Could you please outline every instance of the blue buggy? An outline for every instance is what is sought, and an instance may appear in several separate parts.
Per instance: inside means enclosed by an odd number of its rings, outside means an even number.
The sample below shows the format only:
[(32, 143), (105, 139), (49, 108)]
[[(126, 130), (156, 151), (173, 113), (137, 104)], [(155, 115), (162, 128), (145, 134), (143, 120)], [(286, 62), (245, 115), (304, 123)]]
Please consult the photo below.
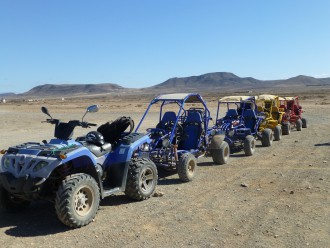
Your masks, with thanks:
[[(209, 110), (204, 100), (199, 94), (193, 93), (179, 93), (175, 94), (166, 94), (158, 96), (152, 100), (144, 114), (135, 131), (137, 132), (144, 127), (152, 142), (145, 148), (142, 152), (154, 162), (158, 167), (162, 167), (169, 170), (177, 170), (180, 179), (184, 182), (191, 181), (195, 175), (197, 164), (197, 158), (206, 155), (209, 150), (210, 139), (212, 139), (212, 129), (207, 128), (211, 119)], [(158, 116), (158, 123), (153, 125), (149, 124), (148, 117), (154, 113), (155, 111)]]
[(246, 156), (250, 156), (254, 154), (255, 148), (255, 140), (262, 137), (267, 138), (272, 130), (266, 130), (262, 133), (258, 132), (260, 124), (264, 119), (264, 116), (258, 113), (255, 97), (245, 96), (227, 96), (218, 100), (218, 105), (216, 119), (216, 123), (217, 135), (224, 135), (224, 141), (228, 143), (229, 149), (233, 152), (243, 150)]

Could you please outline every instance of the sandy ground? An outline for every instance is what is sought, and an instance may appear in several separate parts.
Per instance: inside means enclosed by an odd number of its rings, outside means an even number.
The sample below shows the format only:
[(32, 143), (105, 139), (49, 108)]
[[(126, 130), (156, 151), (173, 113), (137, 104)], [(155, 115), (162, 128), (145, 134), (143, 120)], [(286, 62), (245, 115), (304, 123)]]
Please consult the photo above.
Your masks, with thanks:
[[(156, 191), (165, 193), (163, 197), (153, 197), (148, 200), (140, 202), (131, 201), (123, 194), (109, 197), (103, 200), (95, 221), (83, 228), (72, 230), (64, 226), (58, 221), (52, 204), (47, 202), (37, 202), (25, 211), (14, 215), (0, 212), (0, 237), (1, 247), (187, 247), (329, 247), (330, 240), (330, 99), (328, 92), (304, 96), (301, 102), (305, 110), (305, 116), (308, 120), (308, 128), (301, 131), (293, 131), (269, 148), (262, 148), (259, 142), (255, 155), (251, 157), (245, 157), (242, 151), (231, 156), (229, 164), (215, 167), (211, 158), (200, 158), (196, 178), (190, 183), (181, 183), (176, 175), (161, 175)], [(138, 122), (149, 100), (141, 98), (130, 101), (107, 101), (103, 99), (67, 101), (62, 102), (12, 103), (0, 105), (0, 149), (26, 141), (39, 141), (51, 138), (53, 133), (52, 125), (40, 122), (47, 117), (40, 112), (40, 106), (46, 105), (54, 117), (66, 120), (80, 118), (89, 104), (100, 104), (100, 112), (87, 115), (86, 120), (100, 124), (123, 115), (130, 115)], [(215, 116), (216, 99), (210, 98), (211, 114)], [(86, 133), (86, 129), (76, 129), (76, 136)], [(157, 113), (152, 113), (151, 119), (157, 120)]]

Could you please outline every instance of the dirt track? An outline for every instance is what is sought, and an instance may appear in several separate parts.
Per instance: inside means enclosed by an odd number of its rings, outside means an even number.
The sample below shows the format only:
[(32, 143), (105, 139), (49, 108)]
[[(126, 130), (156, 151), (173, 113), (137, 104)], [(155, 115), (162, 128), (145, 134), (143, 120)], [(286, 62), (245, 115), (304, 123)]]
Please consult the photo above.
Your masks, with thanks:
[[(1, 247), (178, 247), (329, 247), (330, 239), (330, 98), (323, 98), (321, 106), (317, 98), (308, 98), (302, 102), (308, 122), (308, 128), (301, 131), (293, 131), (269, 148), (264, 148), (259, 145), (254, 156), (246, 158), (242, 152), (231, 155), (229, 164), (222, 166), (215, 166), (210, 158), (200, 159), (197, 175), (192, 183), (181, 184), (177, 175), (168, 175), (160, 179), (156, 190), (164, 193), (164, 197), (154, 197), (144, 202), (134, 202), (121, 195), (110, 197), (102, 201), (100, 209), (94, 222), (83, 228), (72, 230), (64, 226), (57, 220), (53, 206), (46, 202), (39, 202), (34, 204), (24, 212), (12, 215), (0, 211), (0, 233)], [(0, 130), (1, 136), (0, 149), (25, 141), (40, 141), (52, 137), (52, 127), (39, 122), (46, 117), (39, 112), (40, 104), (24, 105), (0, 105)], [(84, 107), (78, 107), (74, 105), (63, 108), (57, 106), (55, 113), (61, 113), (65, 119), (80, 117)], [(106, 111), (90, 115), (87, 120), (100, 124), (119, 115), (119, 110), (112, 109), (113, 114), (109, 116), (107, 107)], [(133, 103), (120, 113), (126, 116), (137, 105)], [(141, 115), (141, 111), (146, 107), (142, 105), (137, 113), (132, 116), (137, 120)], [(56, 106), (49, 106), (50, 110)]]

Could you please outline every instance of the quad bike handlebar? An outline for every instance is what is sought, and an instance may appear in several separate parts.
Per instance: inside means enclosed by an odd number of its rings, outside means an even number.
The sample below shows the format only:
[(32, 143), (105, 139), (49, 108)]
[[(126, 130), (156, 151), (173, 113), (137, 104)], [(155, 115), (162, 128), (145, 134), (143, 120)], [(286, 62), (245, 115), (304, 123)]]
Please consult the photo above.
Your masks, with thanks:
[[(81, 126), (83, 128), (90, 128), (92, 126), (96, 126), (98, 125), (94, 123), (90, 123), (85, 121), (74, 120), (70, 120), (67, 124), (74, 128), (74, 127), (79, 126)], [(46, 119), (46, 121), (41, 121), (44, 122), (52, 124), (58, 124), (62, 122), (58, 119)]]

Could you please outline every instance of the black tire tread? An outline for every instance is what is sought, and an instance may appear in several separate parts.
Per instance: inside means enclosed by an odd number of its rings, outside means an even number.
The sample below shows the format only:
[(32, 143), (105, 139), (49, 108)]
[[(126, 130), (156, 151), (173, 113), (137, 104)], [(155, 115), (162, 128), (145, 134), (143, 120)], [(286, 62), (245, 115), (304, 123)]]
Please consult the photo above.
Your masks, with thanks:
[[(230, 153), (230, 148), (227, 142), (225, 141), (224, 141), (220, 144), (219, 148), (213, 150), (212, 155), (213, 162), (218, 165), (220, 165), (227, 164), (229, 159)], [(229, 150), (228, 155), (226, 158), (224, 155), (224, 151), (226, 148), (227, 146)]]
[(302, 129), (302, 120), (300, 119), (299, 118), (296, 122), (296, 127), (297, 131), (301, 131)]
[(268, 128), (267, 128), (263, 131), (261, 140), (263, 148), (264, 147), (268, 147), (272, 145), (272, 130)]
[(300, 119), (302, 120), (302, 128), (307, 128), (307, 119), (305, 118)]
[[(90, 223), (94, 218), (97, 212), (99, 206), (100, 200), (100, 196), (99, 187), (93, 177), (89, 175), (81, 173), (82, 174), (74, 174), (69, 176), (61, 182), (62, 183), (57, 192), (55, 200), (55, 207), (57, 215), (60, 221), (64, 224), (70, 227), (77, 228), (84, 226)], [(94, 202), (96, 209), (95, 215), (91, 218), (84, 220), (79, 220), (75, 219), (74, 214), (70, 210), (69, 203), (68, 199), (74, 194), (75, 188), (81, 181), (89, 181), (97, 189), (97, 193), (95, 196), (96, 201)]]
[(278, 126), (275, 126), (274, 133), (274, 140), (277, 141), (281, 140), (282, 130), (280, 125), (276, 125)]
[[(180, 157), (178, 167), (178, 173), (179, 177), (182, 182), (187, 182), (192, 181), (193, 178), (195, 174), (197, 167), (197, 161), (194, 155), (190, 153), (185, 153)], [(189, 175), (187, 171), (187, 164), (192, 158), (195, 162), (195, 167), (194, 172), (192, 176)]]
[(244, 140), (244, 152), (246, 156), (252, 156), (254, 154), (255, 146), (252, 148), (252, 142), (255, 142), (255, 138), (251, 135), (247, 135)]
[(290, 133), (290, 128), (291, 128), (289, 123), (287, 124), (283, 124), (282, 127), (282, 134), (285, 135), (289, 135)]
[[(129, 167), (128, 171), (126, 184), (125, 193), (129, 198), (136, 200), (145, 200), (149, 198), (153, 193), (155, 189), (157, 184), (158, 176), (157, 169), (155, 165), (150, 159), (146, 158), (133, 158), (129, 163)], [(148, 164), (153, 168), (155, 175), (155, 182), (154, 188), (151, 193), (150, 193), (146, 195), (141, 192), (139, 188), (139, 173), (142, 168)]]

